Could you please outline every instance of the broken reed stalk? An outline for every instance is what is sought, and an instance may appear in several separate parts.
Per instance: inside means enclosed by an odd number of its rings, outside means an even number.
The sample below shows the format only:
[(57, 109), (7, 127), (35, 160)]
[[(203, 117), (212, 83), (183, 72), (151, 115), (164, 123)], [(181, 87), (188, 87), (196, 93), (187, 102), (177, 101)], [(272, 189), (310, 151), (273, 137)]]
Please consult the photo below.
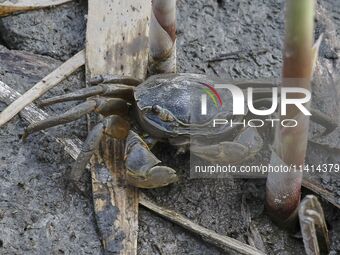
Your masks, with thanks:
[(193, 222), (182, 215), (171, 210), (162, 207), (155, 204), (141, 194), (139, 203), (148, 209), (171, 221), (184, 228), (202, 237), (202, 239), (228, 252), (233, 251), (237, 252), (237, 254), (248, 255), (264, 255), (263, 252), (249, 245), (243, 243), (235, 239), (225, 236), (223, 236), (211, 230), (201, 226)]
[(176, 0), (152, 0), (152, 9), (150, 25), (150, 37), (149, 46), (150, 50), (149, 55), (149, 66), (148, 70), (149, 74), (168, 73), (176, 73)]
[(312, 255), (329, 254), (330, 248), (330, 243), (328, 230), (327, 225), (322, 207), (316, 196), (312, 195), (307, 195), (302, 201), (299, 208), (299, 217), (301, 232), (302, 235), (306, 253), (308, 255)]
[[(147, 72), (148, 60), (149, 22), (151, 14), (151, 0), (126, 0), (108, 1), (88, 0), (88, 16), (86, 38), (86, 73), (87, 79), (100, 75), (114, 75), (131, 76), (138, 79), (144, 80)], [(138, 219), (138, 189), (127, 184), (124, 160), (125, 141), (113, 139), (105, 135), (102, 140), (98, 156), (99, 160), (103, 160), (107, 169), (112, 173), (112, 179), (105, 189), (103, 189), (102, 176), (95, 171), (91, 171), (93, 193), (101, 194), (105, 192), (106, 196), (93, 196), (96, 216), (106, 215), (106, 221), (111, 224), (98, 224), (98, 229), (102, 236), (102, 241), (106, 254), (137, 255)], [(111, 213), (106, 213), (109, 208)]]
[(302, 186), (307, 189), (313, 192), (321, 197), (330, 203), (337, 208), (340, 209), (340, 204), (338, 203), (336, 198), (334, 194), (323, 188), (321, 185), (314, 182), (305, 178), (304, 178), (302, 182)]
[(0, 1), (0, 17), (2, 16), (6, 16), (14, 13), (21, 12), (38, 9), (49, 7), (53, 7), (54, 6), (63, 4), (74, 0), (15, 0), (17, 1), (10, 0)]
[[(313, 62), (313, 52), (312, 48), (314, 27), (314, 0), (287, 0), (286, 5), (286, 23), (285, 46), (283, 57), (282, 87), (298, 87), (310, 90), (310, 81), (312, 76)], [(299, 205), (303, 172), (299, 171), (288, 173), (268, 173), (266, 189), (266, 207), (269, 214), (275, 222), (280, 225), (288, 227), (293, 226), (296, 221), (297, 211)], [(303, 166), (307, 147), (308, 137), (309, 117), (304, 115), (295, 105), (287, 105), (287, 116), (281, 116), (281, 119), (295, 119), (299, 124), (295, 127), (285, 127), (277, 126), (271, 160), (271, 164), (276, 165), (284, 164), (288, 166), (292, 165)], [(287, 98), (299, 98), (302, 94), (289, 94)], [(308, 102), (305, 106), (309, 106)]]
[(49, 90), (55, 86), (74, 72), (83, 65), (85, 64), (85, 52), (86, 51), (82, 50), (72, 57), (65, 62), (60, 66), (37, 83), (30, 89), (12, 103), (5, 109), (0, 113), (0, 127), (13, 118), (17, 114), (25, 107), (44, 94)]

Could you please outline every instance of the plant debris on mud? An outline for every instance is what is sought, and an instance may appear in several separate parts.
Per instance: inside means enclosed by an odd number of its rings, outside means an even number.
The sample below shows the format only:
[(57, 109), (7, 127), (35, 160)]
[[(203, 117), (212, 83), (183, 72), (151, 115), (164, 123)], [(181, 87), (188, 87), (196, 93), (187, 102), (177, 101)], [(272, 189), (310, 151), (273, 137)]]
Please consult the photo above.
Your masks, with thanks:
[[(64, 176), (74, 161), (65, 153), (63, 148), (47, 136), (40, 133), (30, 136), (27, 142), (23, 143), (20, 136), (27, 125), (19, 116), (0, 129), (0, 254), (101, 254), (101, 246), (94, 219), (92, 200), (66, 191), (64, 184)], [(190, 1), (178, 0), (177, 5), (178, 38), (177, 42), (178, 72), (204, 73), (225, 78), (279, 78), (282, 64), (284, 1), (266, 0), (227, 1), (205, 0)], [(147, 195), (161, 205), (173, 209), (205, 227), (255, 246), (268, 254), (304, 254), (302, 238), (293, 237), (273, 224), (264, 211), (265, 180), (225, 179), (189, 179), (189, 155), (175, 156), (176, 150), (168, 145), (158, 144), (154, 150), (158, 157), (180, 174), (180, 182), (165, 188), (146, 191)], [(0, 80), (22, 93), (71, 56), (84, 47), (86, 20), (86, 1), (75, 1), (62, 6), (19, 14), (0, 19)], [(340, 51), (340, 6), (337, 0), (318, 1), (318, 14), (316, 18), (317, 34), (324, 33), (325, 38), (322, 44), (313, 90), (313, 105), (319, 109), (339, 120), (340, 82), (340, 62), (337, 57)], [(186, 231), (140, 207), (138, 254), (225, 254), (218, 249)], [(307, 159), (308, 163), (340, 163), (340, 130), (320, 140), (309, 143)], [(331, 205), (321, 199), (329, 226), (331, 241), (331, 254), (340, 254), (340, 212)], [(50, 129), (49, 132), (61, 137), (77, 137), (84, 139), (87, 133), (86, 118), (63, 126)], [(80, 70), (45, 95), (46, 97), (71, 91), (84, 86), (84, 70)], [(340, 204), (340, 175), (310, 176), (325, 188), (336, 195)], [(219, 61), (208, 61), (215, 57), (234, 52), (246, 52), (263, 49), (260, 54), (245, 54)], [(57, 114), (69, 108), (73, 103), (54, 105), (46, 110), (51, 114)], [(256, 158), (266, 162), (270, 154), (267, 147)], [(311, 135), (319, 130), (313, 123)], [(0, 103), (0, 112), (6, 106)], [(304, 189), (304, 194), (311, 193)]]

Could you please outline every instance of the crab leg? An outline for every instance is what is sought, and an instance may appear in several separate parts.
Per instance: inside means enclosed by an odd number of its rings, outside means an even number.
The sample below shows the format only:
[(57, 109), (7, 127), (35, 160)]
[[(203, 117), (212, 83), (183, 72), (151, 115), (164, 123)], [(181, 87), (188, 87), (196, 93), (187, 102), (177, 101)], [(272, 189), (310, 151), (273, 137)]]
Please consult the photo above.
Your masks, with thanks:
[(145, 142), (134, 132), (130, 131), (128, 136), (126, 140), (125, 157), (125, 165), (127, 169), (127, 174), (128, 182), (134, 186), (142, 188), (151, 188), (162, 187), (174, 182), (178, 180), (175, 170), (169, 167), (163, 166), (159, 166), (160, 161), (149, 149)]
[(211, 145), (202, 145), (196, 146), (192, 145), (189, 150), (195, 155), (201, 158), (210, 162), (218, 163), (233, 164), (238, 163), (242, 161), (248, 157), (249, 153), (249, 149), (243, 145), (238, 143), (225, 141), (217, 144)]
[(32, 124), (28, 126), (24, 133), (23, 138), (24, 139), (30, 134), (44, 129), (63, 124), (76, 120), (85, 115), (93, 111), (102, 114), (103, 116), (114, 115), (122, 115), (127, 113), (128, 109), (127, 103), (122, 99), (117, 98), (113, 99), (100, 98), (96, 98), (87, 101), (78, 105), (72, 109), (60, 115), (43, 120)]
[(79, 190), (79, 182), (83, 174), (84, 169), (99, 145), (102, 137), (104, 133), (108, 134), (110, 137), (118, 139), (124, 139), (128, 134), (129, 130), (129, 126), (128, 122), (121, 117), (117, 115), (113, 115), (104, 119), (92, 129), (88, 135), (74, 164), (72, 169), (67, 178), (71, 184), (75, 185)]
[(62, 95), (42, 100), (37, 104), (40, 106), (45, 106), (57, 103), (64, 102), (68, 101), (81, 100), (85, 99), (89, 97), (98, 95), (106, 97), (114, 97), (123, 98), (128, 101), (132, 101), (133, 97), (133, 86), (116, 84), (102, 84), (97, 86), (85, 88), (77, 91)]
[(89, 84), (93, 86), (93, 85), (104, 84), (123, 84), (132, 86), (136, 86), (143, 82), (141, 80), (134, 77), (129, 76), (117, 75), (111, 75), (107, 74), (105, 75), (99, 75), (94, 77), (90, 79)]
[(338, 127), (338, 124), (330, 117), (317, 109), (311, 108), (310, 110), (312, 115), (310, 117), (312, 121), (317, 123), (321, 125), (326, 128), (322, 135), (325, 135), (332, 132), (333, 131)]
[(71, 187), (77, 190), (81, 190), (80, 186), (81, 186), (79, 182), (82, 176), (84, 170), (87, 164), (90, 160), (95, 151), (98, 147), (103, 134), (104, 128), (104, 127), (103, 123), (99, 123), (90, 131), (73, 166), (70, 172), (68, 172), (66, 180), (67, 182), (67, 186)]
[(263, 141), (261, 137), (255, 128), (249, 127), (241, 131), (239, 135), (231, 142), (227, 141), (222, 141), (217, 144), (191, 144), (190, 151), (195, 155), (209, 162), (231, 164), (239, 163), (248, 159), (255, 155), (263, 146)]

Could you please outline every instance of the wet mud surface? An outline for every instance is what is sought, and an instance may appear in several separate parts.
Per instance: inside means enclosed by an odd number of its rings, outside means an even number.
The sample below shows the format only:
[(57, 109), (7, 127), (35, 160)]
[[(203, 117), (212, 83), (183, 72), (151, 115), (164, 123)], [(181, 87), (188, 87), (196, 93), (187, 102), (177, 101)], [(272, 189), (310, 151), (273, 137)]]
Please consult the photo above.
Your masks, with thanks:
[[(18, 116), (0, 129), (0, 254), (101, 254), (101, 247), (94, 220), (92, 200), (66, 190), (64, 176), (74, 162), (64, 151), (62, 147), (48, 136), (38, 133), (29, 137), (26, 143), (21, 142), (20, 136), (27, 123)], [(283, 1), (214, 1), (189, 1), (179, 0), (177, 15), (178, 24), (177, 41), (178, 72), (205, 73), (227, 78), (268, 78), (279, 77), (282, 63), (281, 51), (282, 47), (284, 6)], [(157, 156), (178, 172), (181, 181), (169, 187), (146, 191), (147, 195), (161, 205), (173, 209), (203, 226), (246, 243), (253, 244), (267, 254), (304, 254), (302, 239), (290, 235), (273, 224), (264, 212), (264, 198), (265, 180), (223, 179), (189, 179), (189, 154), (175, 156), (177, 150), (165, 144), (158, 144), (154, 150)], [(51, 9), (34, 11), (0, 19), (0, 80), (22, 93), (71, 56), (84, 47), (86, 3), (81, 0)], [(338, 57), (340, 53), (340, 8), (338, 0), (318, 1), (318, 8), (316, 36), (324, 33), (313, 89), (313, 105), (339, 121), (340, 75)], [(196, 236), (140, 207), (138, 254), (226, 254)], [(325, 137), (314, 139), (309, 143), (307, 163), (340, 163), (340, 131), (337, 130)], [(330, 230), (332, 255), (340, 253), (340, 213), (335, 207), (322, 200)], [(87, 131), (86, 118), (64, 126), (50, 129), (50, 133), (60, 137), (78, 137), (84, 141)], [(46, 97), (71, 91), (84, 86), (84, 70), (82, 69), (45, 95)], [(315, 176), (310, 177), (335, 195), (340, 204), (340, 178), (338, 174)], [(76, 104), (66, 103), (44, 109), (51, 114), (57, 114)], [(219, 55), (232, 52), (243, 52), (224, 61), (208, 61)], [(265, 147), (255, 160), (266, 162), (270, 151)], [(317, 135), (321, 130), (318, 125), (312, 124), (311, 137)], [(6, 106), (0, 102), (0, 112)], [(303, 190), (303, 194), (309, 194), (309, 190)]]

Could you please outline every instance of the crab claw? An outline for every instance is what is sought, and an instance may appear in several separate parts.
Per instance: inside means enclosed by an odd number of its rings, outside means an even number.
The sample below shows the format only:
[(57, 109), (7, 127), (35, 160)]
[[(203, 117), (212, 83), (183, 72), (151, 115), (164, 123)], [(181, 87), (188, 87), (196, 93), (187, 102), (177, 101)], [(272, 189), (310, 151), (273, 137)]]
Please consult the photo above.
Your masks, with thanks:
[(175, 171), (172, 168), (164, 166), (155, 166), (148, 170), (144, 176), (136, 175), (136, 173), (129, 170), (128, 169), (127, 175), (127, 179), (130, 184), (136, 187), (143, 188), (154, 188), (163, 187), (178, 181), (178, 178)]
[(148, 147), (142, 139), (134, 132), (130, 131), (126, 141), (125, 158), (125, 165), (127, 169), (127, 179), (130, 184), (137, 187), (142, 188), (154, 188), (166, 186), (179, 180), (175, 172), (172, 168), (165, 166), (160, 166), (158, 165), (161, 161), (150, 151)]

